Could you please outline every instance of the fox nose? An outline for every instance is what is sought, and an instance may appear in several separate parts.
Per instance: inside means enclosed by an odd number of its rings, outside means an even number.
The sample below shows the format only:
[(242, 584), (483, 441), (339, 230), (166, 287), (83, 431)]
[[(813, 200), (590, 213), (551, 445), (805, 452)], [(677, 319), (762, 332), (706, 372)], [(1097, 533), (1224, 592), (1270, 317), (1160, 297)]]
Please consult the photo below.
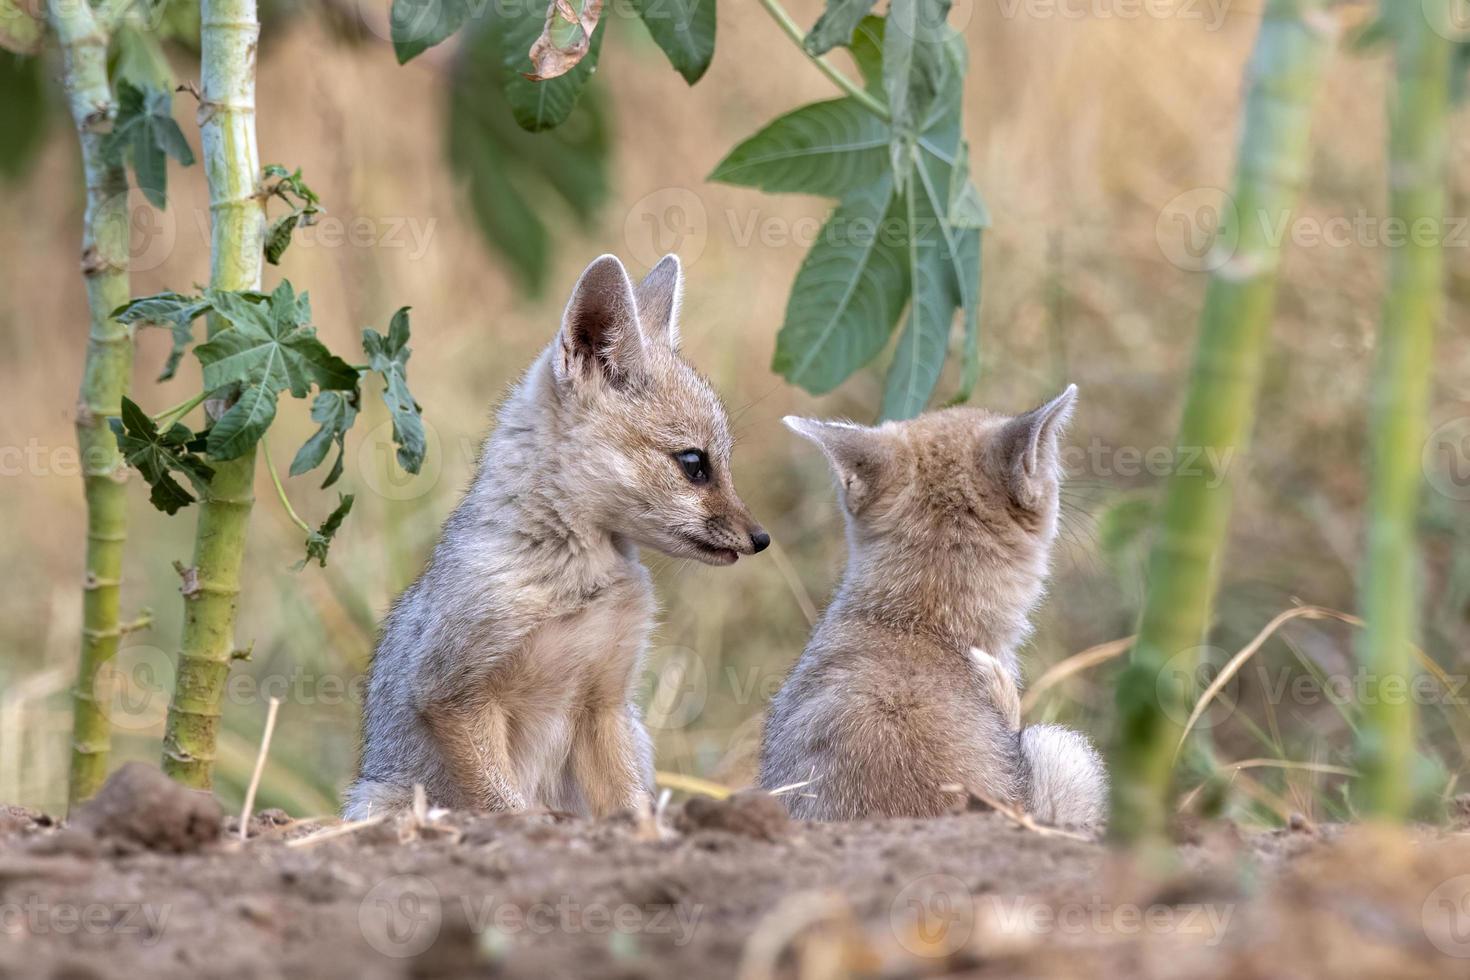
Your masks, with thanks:
[(751, 532), (751, 541), (753, 553), (759, 553), (766, 549), (770, 543), (770, 535), (761, 528)]

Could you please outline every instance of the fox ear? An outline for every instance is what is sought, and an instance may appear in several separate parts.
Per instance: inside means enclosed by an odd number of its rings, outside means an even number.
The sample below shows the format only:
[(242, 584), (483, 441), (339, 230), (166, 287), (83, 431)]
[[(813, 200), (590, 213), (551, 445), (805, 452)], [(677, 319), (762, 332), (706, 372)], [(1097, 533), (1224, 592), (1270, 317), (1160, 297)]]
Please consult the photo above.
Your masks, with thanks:
[(841, 498), (849, 512), (856, 515), (873, 500), (894, 460), (894, 448), (878, 429), (847, 422), (834, 422), (787, 416), (782, 420), (791, 430), (817, 444), (826, 454), (837, 478)]
[(683, 271), (677, 255), (671, 253), (664, 256), (636, 288), (636, 298), (642, 327), (649, 340), (660, 341), (677, 350), (679, 341), (678, 322), (683, 290)]
[(555, 368), (559, 381), (597, 373), (613, 383), (622, 383), (639, 370), (644, 355), (642, 334), (638, 326), (638, 308), (632, 284), (622, 263), (614, 255), (606, 254), (594, 260), (583, 272), (571, 294), (558, 337)]
[(1001, 471), (1015, 501), (1025, 507), (1035, 509), (1043, 503), (1060, 479), (1060, 436), (1071, 419), (1077, 394), (1076, 384), (1071, 384), (1059, 395), (1042, 406), (1007, 421), (992, 444), (1000, 455), (995, 461)]

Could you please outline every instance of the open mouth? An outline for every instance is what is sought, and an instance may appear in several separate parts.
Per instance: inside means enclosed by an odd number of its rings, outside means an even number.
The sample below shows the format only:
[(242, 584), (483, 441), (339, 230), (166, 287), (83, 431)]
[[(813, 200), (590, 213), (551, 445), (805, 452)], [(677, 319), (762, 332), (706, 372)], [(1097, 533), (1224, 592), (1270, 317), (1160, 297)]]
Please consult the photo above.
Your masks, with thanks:
[(691, 547), (699, 559), (710, 564), (725, 565), (733, 564), (738, 558), (737, 552), (732, 549), (714, 546), (694, 536), (686, 534), (682, 537)]

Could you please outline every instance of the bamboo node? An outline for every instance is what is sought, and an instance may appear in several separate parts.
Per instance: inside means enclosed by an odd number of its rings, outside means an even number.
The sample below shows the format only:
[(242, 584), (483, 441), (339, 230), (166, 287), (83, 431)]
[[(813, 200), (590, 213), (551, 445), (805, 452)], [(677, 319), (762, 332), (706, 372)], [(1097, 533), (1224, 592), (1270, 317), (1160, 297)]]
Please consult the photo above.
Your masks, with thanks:
[(175, 570), (182, 580), (181, 593), (186, 600), (196, 598), (202, 593), (198, 568), (193, 566), (184, 566), (182, 562), (176, 560), (173, 564)]

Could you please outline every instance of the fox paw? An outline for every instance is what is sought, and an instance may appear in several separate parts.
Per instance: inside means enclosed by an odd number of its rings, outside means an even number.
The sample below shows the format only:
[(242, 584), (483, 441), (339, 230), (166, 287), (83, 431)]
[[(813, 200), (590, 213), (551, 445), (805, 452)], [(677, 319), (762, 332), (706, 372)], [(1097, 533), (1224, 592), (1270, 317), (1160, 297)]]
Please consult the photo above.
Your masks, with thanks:
[(976, 647), (970, 647), (970, 656), (982, 685), (1011, 731), (1019, 731), (1021, 714), (1019, 691), (1012, 677), (997, 658)]

